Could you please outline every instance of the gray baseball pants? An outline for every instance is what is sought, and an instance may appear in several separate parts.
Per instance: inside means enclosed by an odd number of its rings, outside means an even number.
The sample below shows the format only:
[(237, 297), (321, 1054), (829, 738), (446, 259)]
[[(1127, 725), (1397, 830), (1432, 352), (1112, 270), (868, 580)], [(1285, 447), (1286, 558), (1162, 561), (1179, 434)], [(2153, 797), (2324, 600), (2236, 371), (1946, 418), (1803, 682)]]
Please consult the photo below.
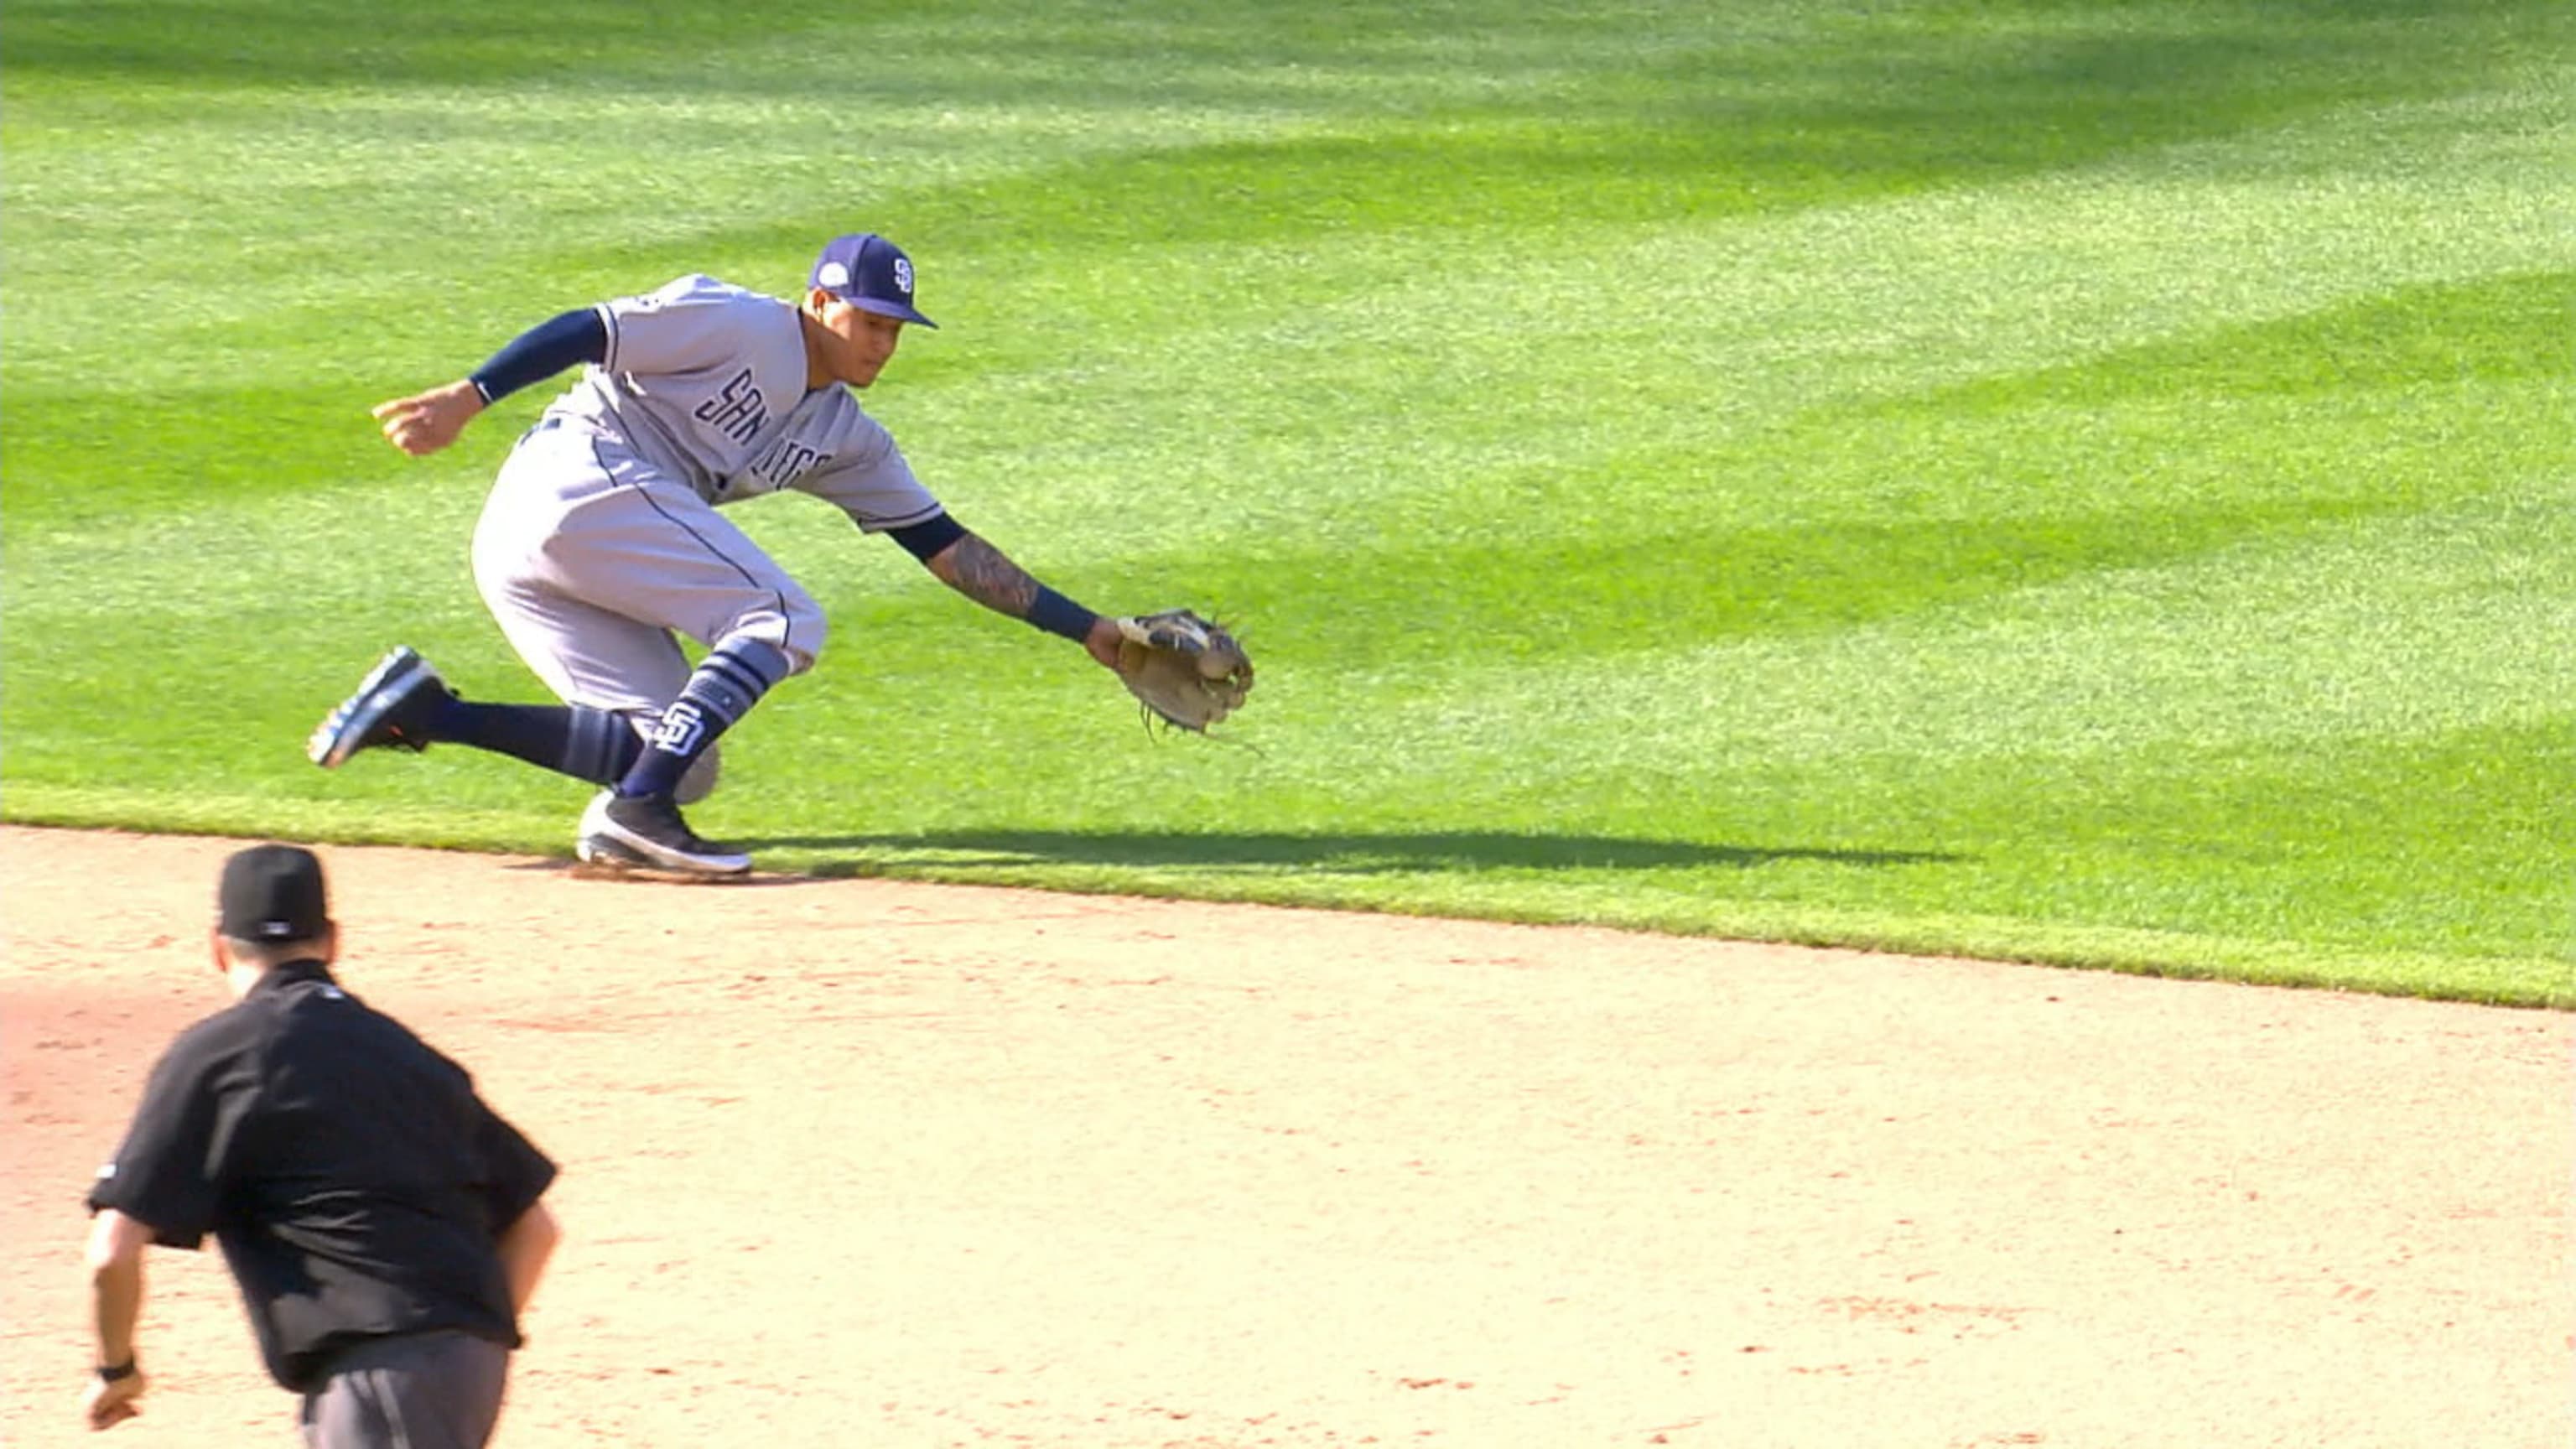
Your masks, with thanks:
[(570, 424), (540, 424), (520, 440), (496, 477), (473, 536), (472, 565), (481, 595), (511, 645), (539, 678), (565, 703), (619, 712), (656, 714), (678, 696), (693, 670), (674, 635), (685, 635), (710, 648), (735, 636), (770, 643), (803, 673), (823, 646), (827, 625), (820, 605), (751, 539), (682, 481), (619, 443)]
[(497, 1423), (503, 1398), (509, 1350), (496, 1343), (459, 1332), (437, 1332), (384, 1339), (353, 1348), (335, 1358), (324, 1386), (304, 1397), (300, 1424), (308, 1449), (484, 1449)]
[[(534, 673), (564, 702), (623, 714), (645, 735), (687, 683), (694, 667), (674, 635), (686, 635), (708, 648), (738, 635), (780, 648), (798, 673), (809, 668), (828, 631), (820, 605), (754, 542), (686, 485), (626, 447), (580, 426), (548, 419), (525, 433), (496, 477), (473, 536), (472, 565), (479, 591), (506, 638)], [(681, 804), (711, 793), (721, 766), (719, 748), (711, 747), (692, 765), (676, 793)]]

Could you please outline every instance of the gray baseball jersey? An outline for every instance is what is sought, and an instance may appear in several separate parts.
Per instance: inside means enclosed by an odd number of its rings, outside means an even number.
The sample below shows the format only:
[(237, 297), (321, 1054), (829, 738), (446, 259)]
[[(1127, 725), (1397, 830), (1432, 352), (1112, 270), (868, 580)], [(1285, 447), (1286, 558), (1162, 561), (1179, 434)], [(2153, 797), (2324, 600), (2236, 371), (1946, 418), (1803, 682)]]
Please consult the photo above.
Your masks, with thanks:
[(889, 434), (836, 382), (810, 392), (799, 313), (790, 303), (694, 274), (646, 294), (598, 304), (609, 342), (604, 363), (588, 366), (514, 449), (493, 485), (474, 537), (477, 586), (515, 650), (567, 702), (650, 717), (677, 696), (690, 670), (675, 633), (711, 647), (731, 636), (758, 638), (782, 650), (799, 673), (810, 667), (824, 640), (824, 617), (812, 598), (716, 508), (788, 488), (830, 500), (868, 532), (926, 522), (943, 509), (917, 480)]
[(941, 509), (917, 481), (890, 436), (839, 384), (806, 391), (807, 363), (798, 311), (789, 303), (694, 274), (651, 293), (602, 303), (595, 309), (608, 331), (606, 360), (585, 368), (578, 382), (548, 410), (626, 440), (641, 457), (671, 469), (707, 502), (720, 505), (790, 487), (830, 499), (870, 532), (924, 521)]

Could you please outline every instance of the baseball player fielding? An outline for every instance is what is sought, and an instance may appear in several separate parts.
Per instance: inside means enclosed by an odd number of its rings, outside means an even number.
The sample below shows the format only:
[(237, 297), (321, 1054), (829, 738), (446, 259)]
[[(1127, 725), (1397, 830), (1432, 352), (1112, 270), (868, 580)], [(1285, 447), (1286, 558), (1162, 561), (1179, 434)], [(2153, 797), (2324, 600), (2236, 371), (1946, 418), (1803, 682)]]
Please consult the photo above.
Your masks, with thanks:
[[(1048, 587), (949, 514), (855, 395), (875, 383), (908, 328), (936, 326), (915, 304), (915, 272), (908, 254), (881, 235), (854, 232), (824, 245), (798, 298), (772, 297), (699, 274), (560, 314), (521, 333), (467, 377), (374, 408), (386, 440), (415, 457), (445, 449), (493, 401), (577, 367), (580, 373), (512, 447), (493, 482), (471, 543), (477, 590), (510, 644), (561, 702), (554, 705), (469, 701), (412, 648), (393, 648), (311, 734), (309, 758), (333, 769), (364, 750), (454, 744), (497, 753), (597, 786), (575, 832), (576, 855), (592, 867), (721, 879), (750, 870), (748, 855), (698, 837), (680, 811), (717, 785), (719, 739), (772, 689), (815, 666), (828, 626), (814, 599), (721, 511), (749, 499), (793, 490), (841, 508), (864, 533), (888, 535), (952, 589), (985, 607), (1076, 643), (1147, 702), (1131, 616), (1102, 616)], [(1184, 700), (1177, 722), (1199, 729), (1241, 702), (1251, 666), (1218, 674), (1219, 709)], [(1207, 650), (1205, 636), (1164, 628), (1165, 648)], [(683, 636), (703, 649), (695, 665), (682, 650)]]

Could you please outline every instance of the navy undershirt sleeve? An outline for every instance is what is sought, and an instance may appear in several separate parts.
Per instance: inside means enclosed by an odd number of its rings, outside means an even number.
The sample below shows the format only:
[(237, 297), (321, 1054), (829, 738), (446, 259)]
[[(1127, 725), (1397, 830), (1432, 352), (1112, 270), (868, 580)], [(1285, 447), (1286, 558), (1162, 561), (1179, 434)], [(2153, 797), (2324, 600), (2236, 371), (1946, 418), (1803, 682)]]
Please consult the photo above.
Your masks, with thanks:
[(585, 308), (566, 312), (528, 330), (502, 348), (469, 377), (487, 404), (582, 362), (602, 363), (606, 357), (608, 339), (605, 323), (595, 309)]
[(943, 512), (920, 523), (887, 530), (888, 535), (924, 564), (965, 534), (966, 530), (950, 516)]

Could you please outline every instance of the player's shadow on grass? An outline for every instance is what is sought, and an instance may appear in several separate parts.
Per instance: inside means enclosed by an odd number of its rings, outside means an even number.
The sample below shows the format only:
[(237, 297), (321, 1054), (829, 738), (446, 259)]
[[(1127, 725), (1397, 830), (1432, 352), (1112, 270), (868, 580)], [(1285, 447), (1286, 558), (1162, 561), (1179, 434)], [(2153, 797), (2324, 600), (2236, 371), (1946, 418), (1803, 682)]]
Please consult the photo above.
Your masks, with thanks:
[(872, 874), (921, 864), (947, 869), (1075, 865), (1270, 869), (1294, 867), (1335, 874), (1380, 874), (1527, 869), (1639, 870), (1752, 867), (1799, 860), (1856, 867), (1884, 867), (1953, 862), (1963, 857), (1939, 852), (1719, 845), (1611, 837), (1535, 836), (1496, 832), (1344, 833), (1199, 833), (958, 830), (896, 835), (780, 836), (734, 840), (737, 849), (827, 851), (837, 857), (801, 867), (801, 874), (829, 877)]

